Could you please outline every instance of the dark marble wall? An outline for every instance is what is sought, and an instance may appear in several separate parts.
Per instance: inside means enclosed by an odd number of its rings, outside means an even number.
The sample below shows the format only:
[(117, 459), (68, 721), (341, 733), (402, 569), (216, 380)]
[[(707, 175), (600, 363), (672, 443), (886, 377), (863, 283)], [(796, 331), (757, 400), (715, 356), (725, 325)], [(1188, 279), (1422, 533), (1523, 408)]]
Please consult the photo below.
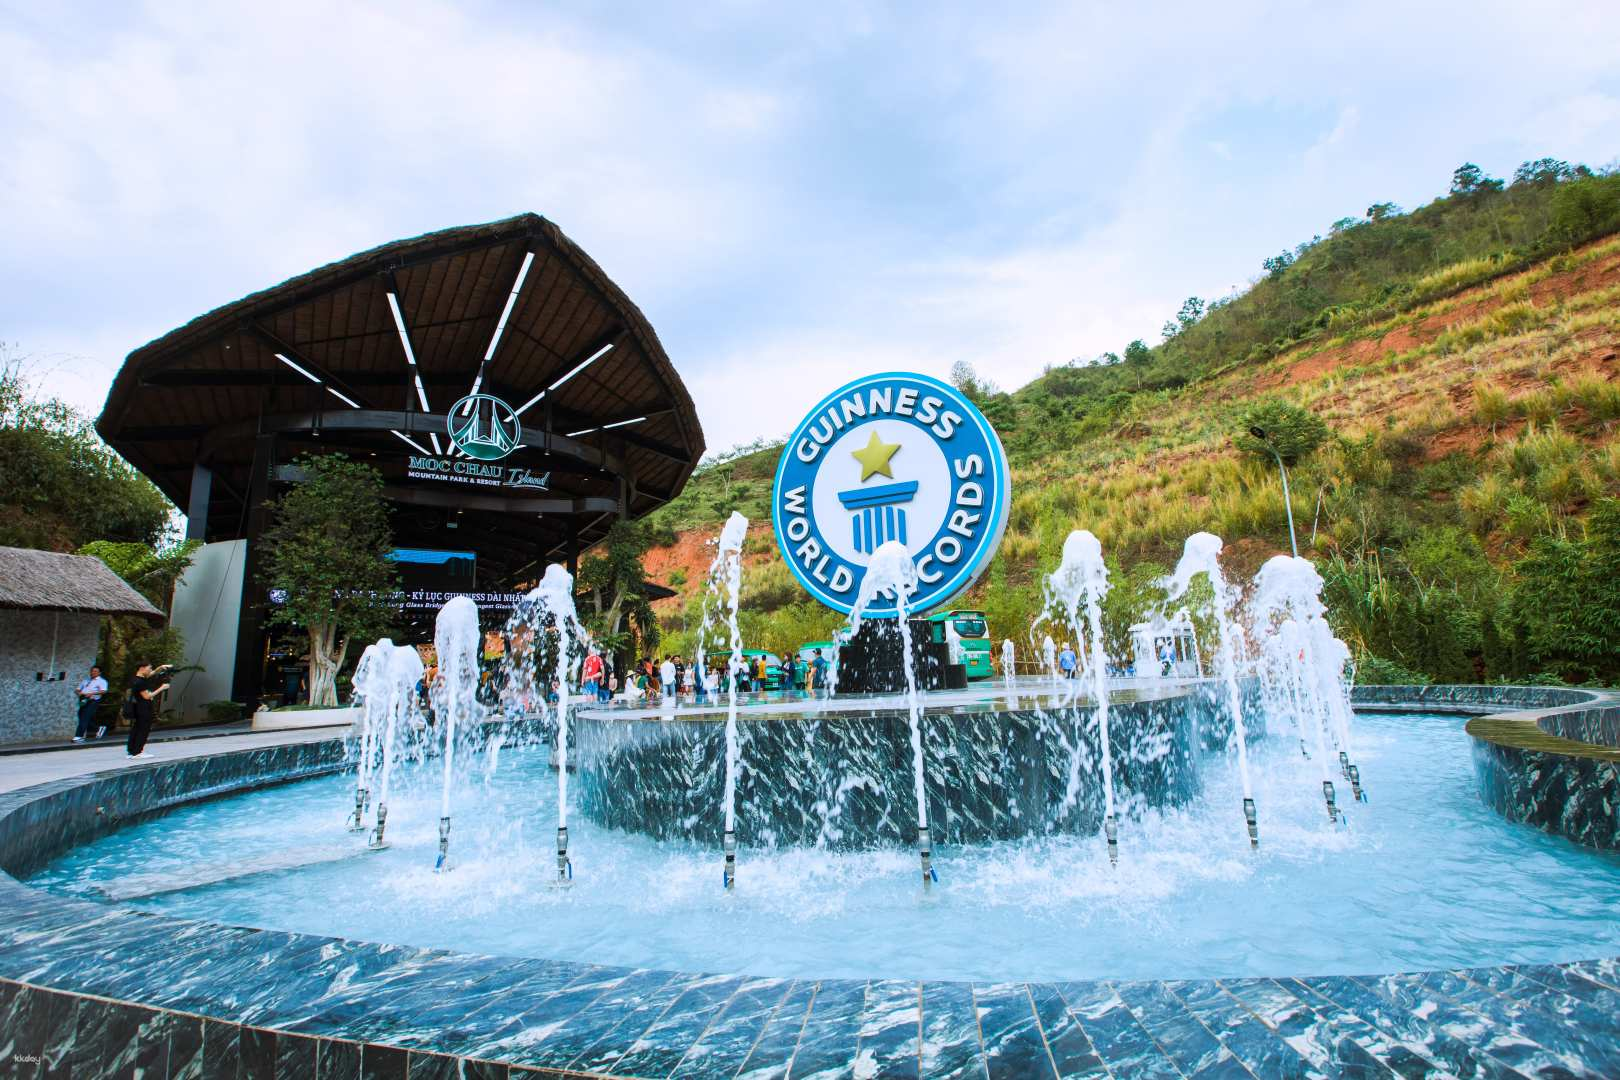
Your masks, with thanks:
[[(912, 843), (917, 825), (910, 727), (904, 711), (778, 715), (739, 719), (738, 840), (747, 845), (821, 845), (843, 849)], [(926, 794), (933, 836), (937, 843), (980, 843), (1054, 832), (1096, 833), (1104, 817), (1100, 738), (1092, 707), (1076, 713), (1017, 710), (928, 713), (922, 719)], [(665, 839), (679, 838), (717, 844), (721, 840), (725, 742), (723, 718), (676, 722), (582, 717), (572, 723), (581, 813), (596, 823)], [(1225, 737), (1225, 716), (1200, 692), (1158, 700), (1121, 702), (1108, 710), (1116, 803), (1122, 817), (1152, 806), (1182, 805), (1197, 795), (1196, 749)], [(1066, 801), (1076, 756), (1079, 764), (1075, 801)]]
[(1519, 747), (1475, 737), (1472, 744), (1477, 786), (1484, 801), (1505, 817), (1601, 850), (1620, 851), (1620, 762), (1593, 757), (1567, 755)]
[(1484, 802), (1506, 818), (1603, 850), (1620, 850), (1620, 721), (1620, 698), (1611, 693), (1576, 688), (1447, 685), (1439, 686), (1356, 686), (1353, 697), (1358, 704), (1388, 704), (1409, 707), (1453, 708), (1478, 714), (1469, 724), (1477, 788)]

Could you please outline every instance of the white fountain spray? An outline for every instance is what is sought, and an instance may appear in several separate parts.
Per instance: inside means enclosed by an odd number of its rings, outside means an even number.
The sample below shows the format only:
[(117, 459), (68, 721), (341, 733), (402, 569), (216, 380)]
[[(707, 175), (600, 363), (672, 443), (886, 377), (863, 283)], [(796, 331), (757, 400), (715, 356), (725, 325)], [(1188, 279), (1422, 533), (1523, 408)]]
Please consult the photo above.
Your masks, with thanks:
[(1358, 801), (1365, 801), (1358, 768), (1351, 760), (1349, 717), (1351, 710), (1344, 673), (1349, 657), (1348, 648), (1332, 634), (1320, 596), (1324, 582), (1307, 559), (1280, 555), (1268, 560), (1257, 576), (1255, 594), (1250, 607), (1256, 631), (1287, 629), (1279, 648), (1267, 648), (1267, 679), (1282, 682), (1297, 696), (1299, 722), (1316, 728), (1324, 797), (1331, 818), (1339, 817), (1327, 760), (1326, 737), (1331, 737), (1339, 752), (1340, 767)]
[(1009, 691), (1013, 688), (1015, 673), (1015, 647), (1013, 641), (1009, 638), (1005, 638), (1002, 647), (1002, 662), (1005, 685)]
[(1042, 646), (1045, 668), (1051, 681), (1055, 684), (1061, 682), (1057, 662), (1057, 648), (1053, 639), (1048, 633), (1042, 642)]
[(415, 707), (415, 687), (422, 677), (424, 666), (420, 655), (414, 647), (393, 645), (384, 656), (381, 672), (372, 670), (370, 681), (373, 691), (387, 695), (387, 715), (382, 737), (382, 754), (375, 826), (368, 844), (374, 851), (386, 847), (385, 834), (391, 778), (401, 722), (411, 715)]
[(850, 632), (852, 637), (859, 631), (863, 613), (878, 596), (892, 596), (902, 645), (902, 662), (907, 690), (906, 695), (914, 773), (914, 789), (918, 827), (918, 844), (924, 889), (928, 890), (938, 877), (932, 866), (931, 834), (928, 822), (924, 776), (925, 766), (921, 730), (921, 700), (917, 686), (909, 618), (909, 599), (918, 586), (916, 566), (904, 545), (897, 541), (886, 541), (874, 551), (867, 566), (858, 595), (850, 615)]
[(1226, 581), (1218, 559), (1224, 544), (1218, 536), (1200, 531), (1187, 538), (1182, 556), (1167, 583), (1167, 604), (1183, 598), (1193, 578), (1202, 572), (1207, 576), (1213, 591), (1213, 607), (1219, 638), (1215, 659), (1217, 671), (1225, 686), (1235, 738), (1243, 797), (1243, 811), (1251, 847), (1258, 847), (1258, 825), (1247, 755), (1247, 736), (1237, 675), (1240, 626), (1235, 618), (1236, 592)]
[[(727, 616), (730, 649), (727, 685), (727, 714), (725, 728), (725, 771), (723, 796), (724, 814), (723, 848), (724, 854), (723, 885), (728, 892), (735, 887), (736, 860), (735, 807), (737, 770), (739, 763), (737, 720), (736, 673), (742, 663), (738, 610), (741, 578), (741, 555), (749, 522), (742, 514), (733, 512), (724, 527), (718, 542), (718, 550), (708, 573), (708, 589), (722, 593)], [(700, 632), (697, 657), (698, 677), (702, 677), (705, 663), (704, 644), (707, 628), (707, 621)]]
[(375, 644), (367, 646), (356, 664), (352, 679), (353, 690), (361, 705), (360, 732), (354, 808), (348, 821), (348, 827), (351, 832), (363, 831), (370, 800), (370, 790), (378, 730), (385, 721), (384, 712), (386, 705), (382, 698), (385, 688), (373, 676), (373, 669), (380, 671), (386, 667), (386, 652), (392, 649), (391, 639), (383, 638)]
[(435, 621), (435, 643), (438, 665), (438, 683), (434, 696), (435, 712), (444, 734), (444, 759), (439, 830), (439, 851), (435, 869), (442, 872), (446, 867), (451, 816), (451, 791), (458, 729), (473, 718), (477, 709), (475, 698), (479, 675), (477, 655), (481, 637), (477, 604), (467, 596), (456, 596), (442, 607)]
[(521, 606), (525, 617), (533, 629), (537, 650), (549, 625), (555, 632), (555, 661), (551, 675), (543, 679), (542, 700), (549, 699), (551, 684), (556, 682), (557, 694), (554, 706), (556, 761), (558, 773), (557, 804), (558, 811), (556, 887), (565, 887), (571, 882), (573, 874), (568, 851), (567, 813), (568, 809), (568, 764), (569, 686), (571, 678), (571, 655), (576, 635), (582, 645), (585, 635), (578, 621), (574, 601), (574, 579), (561, 564), (549, 564), (538, 586), (527, 594)]
[[(1071, 533), (1064, 543), (1061, 565), (1046, 579), (1048, 607), (1058, 605), (1067, 625), (1075, 635), (1083, 653), (1089, 652), (1088, 673), (1091, 677), (1100, 742), (1101, 763), (1104, 781), (1104, 831), (1111, 864), (1118, 864), (1117, 826), (1112, 771), (1112, 757), (1109, 728), (1106, 653), (1102, 635), (1101, 604), (1108, 590), (1107, 571), (1099, 541), (1090, 531), (1080, 530)], [(1071, 760), (1070, 786), (1065, 801), (1071, 801), (1077, 793), (1079, 739)], [(1085, 606), (1085, 624), (1081, 623), (1080, 608)], [(1070, 694), (1071, 703), (1078, 688)]]

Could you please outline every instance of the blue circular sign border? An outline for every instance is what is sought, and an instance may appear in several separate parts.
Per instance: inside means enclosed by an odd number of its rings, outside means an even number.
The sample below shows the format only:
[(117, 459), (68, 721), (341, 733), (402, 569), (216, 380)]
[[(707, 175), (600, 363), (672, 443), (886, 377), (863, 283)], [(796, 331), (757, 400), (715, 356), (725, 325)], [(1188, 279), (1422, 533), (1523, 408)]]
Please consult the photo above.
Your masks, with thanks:
[[(914, 372), (889, 371), (861, 377), (839, 387), (827, 395), (805, 415), (785, 444), (774, 476), (772, 490), (772, 524), (779, 551), (792, 573), (813, 599), (834, 610), (848, 615), (853, 605), (845, 605), (826, 595), (808, 579), (791, 556), (781, 517), (779, 494), (783, 476), (793, 449), (813, 421), (834, 401), (852, 391), (883, 380), (912, 380), (937, 390), (952, 404), (965, 410), (965, 418), (976, 426), (993, 452), (990, 467), (997, 481), (994, 487), (990, 529), (978, 552), (929, 602), (925, 611), (944, 606), (975, 583), (1000, 545), (1009, 516), (1011, 479), (1009, 462), (998, 435), (980, 409), (956, 388), (934, 377)], [(896, 616), (896, 606), (890, 605), (871, 607), (864, 617), (884, 618)]]

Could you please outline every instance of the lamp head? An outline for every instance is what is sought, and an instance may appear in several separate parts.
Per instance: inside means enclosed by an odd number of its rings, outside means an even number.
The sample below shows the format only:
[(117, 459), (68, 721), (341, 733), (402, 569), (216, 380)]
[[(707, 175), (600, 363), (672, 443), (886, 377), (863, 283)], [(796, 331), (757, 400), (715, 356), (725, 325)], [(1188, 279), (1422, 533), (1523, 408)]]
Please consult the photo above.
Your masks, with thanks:
[(1263, 442), (1266, 440), (1266, 432), (1261, 428), (1257, 426), (1250, 426), (1249, 433), (1255, 438)]

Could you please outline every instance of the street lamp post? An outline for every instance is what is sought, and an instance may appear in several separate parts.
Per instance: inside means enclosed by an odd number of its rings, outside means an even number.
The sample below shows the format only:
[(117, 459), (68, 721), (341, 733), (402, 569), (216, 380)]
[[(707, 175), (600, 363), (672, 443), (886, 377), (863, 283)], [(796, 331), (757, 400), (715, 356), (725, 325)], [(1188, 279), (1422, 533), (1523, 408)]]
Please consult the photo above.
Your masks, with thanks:
[(1249, 428), (1250, 432), (1277, 461), (1281, 477), (1292, 552), (1295, 558), (1299, 557), (1286, 470), (1281, 454), (1267, 440), (1266, 432), (1257, 426)]

